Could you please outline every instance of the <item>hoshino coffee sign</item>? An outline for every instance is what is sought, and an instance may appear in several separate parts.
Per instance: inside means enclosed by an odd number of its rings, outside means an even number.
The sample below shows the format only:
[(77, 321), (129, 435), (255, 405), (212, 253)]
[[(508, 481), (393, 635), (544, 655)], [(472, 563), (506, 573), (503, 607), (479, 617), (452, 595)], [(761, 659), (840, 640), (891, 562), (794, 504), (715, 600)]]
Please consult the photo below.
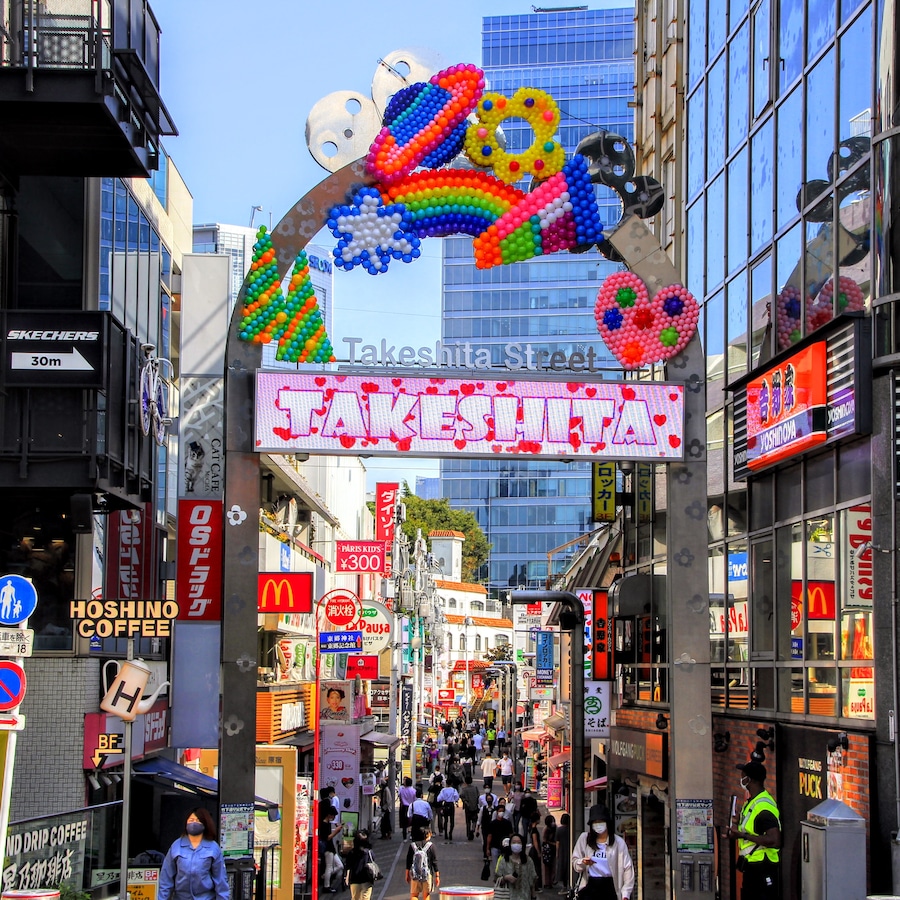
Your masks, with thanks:
[(683, 458), (683, 386), (672, 384), (527, 378), (503, 379), (473, 374), (468, 378), (408, 377), (401, 371), (382, 376), (348, 375), (329, 373), (257, 372), (255, 449), (259, 452), (301, 452), (339, 454), (498, 457), (602, 458), (671, 461)]

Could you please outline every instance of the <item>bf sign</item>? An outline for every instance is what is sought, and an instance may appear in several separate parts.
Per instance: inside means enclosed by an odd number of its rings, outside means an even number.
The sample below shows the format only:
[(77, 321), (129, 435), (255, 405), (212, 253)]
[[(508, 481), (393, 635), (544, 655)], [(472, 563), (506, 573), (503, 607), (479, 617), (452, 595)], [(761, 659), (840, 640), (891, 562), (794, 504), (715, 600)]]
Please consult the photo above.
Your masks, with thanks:
[(258, 613), (312, 613), (313, 574), (309, 572), (295, 573), (279, 572), (275, 573), (258, 573)]

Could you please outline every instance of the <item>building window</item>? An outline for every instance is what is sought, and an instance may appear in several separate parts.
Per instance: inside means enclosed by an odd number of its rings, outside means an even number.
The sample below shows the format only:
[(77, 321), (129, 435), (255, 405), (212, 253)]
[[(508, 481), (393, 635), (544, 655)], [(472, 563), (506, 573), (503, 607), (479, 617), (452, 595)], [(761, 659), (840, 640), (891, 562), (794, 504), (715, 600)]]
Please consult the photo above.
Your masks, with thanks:
[(475, 643), (474, 650), (477, 652), (481, 651), (482, 648), (481, 643), (481, 636), (476, 634), (475, 639)]
[(472, 612), (479, 611), (484, 611), (484, 606), (485, 606), (483, 601), (472, 601), (470, 604), (470, 608)]
[(459, 636), (459, 650), (464, 653), (467, 649), (467, 642), (465, 634)]
[(497, 635), (496, 640), (495, 647), (501, 647), (509, 645), (509, 637), (506, 635), (500, 634), (502, 635)]
[(457, 608), (457, 599), (452, 597), (447, 600), (447, 604), (448, 608), (453, 609)]
[(449, 652), (453, 650), (453, 635), (448, 633), (446, 636), (446, 648)]

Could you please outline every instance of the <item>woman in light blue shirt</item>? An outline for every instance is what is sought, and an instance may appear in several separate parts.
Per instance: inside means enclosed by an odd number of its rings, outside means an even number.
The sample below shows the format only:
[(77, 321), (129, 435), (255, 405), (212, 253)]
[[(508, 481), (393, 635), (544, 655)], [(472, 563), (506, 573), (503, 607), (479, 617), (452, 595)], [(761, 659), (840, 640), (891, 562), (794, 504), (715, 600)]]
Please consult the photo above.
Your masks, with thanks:
[(212, 817), (205, 808), (195, 808), (187, 816), (183, 833), (171, 846), (164, 860), (159, 877), (158, 900), (231, 900), (225, 869), (223, 853), (217, 841), (217, 832)]

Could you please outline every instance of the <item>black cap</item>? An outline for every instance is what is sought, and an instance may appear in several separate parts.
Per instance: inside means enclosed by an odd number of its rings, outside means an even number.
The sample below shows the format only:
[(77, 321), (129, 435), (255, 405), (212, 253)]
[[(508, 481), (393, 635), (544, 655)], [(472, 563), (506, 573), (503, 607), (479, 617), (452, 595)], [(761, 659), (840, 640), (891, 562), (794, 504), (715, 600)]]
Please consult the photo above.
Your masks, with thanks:
[(588, 816), (588, 822), (608, 821), (609, 816), (608, 808), (602, 804), (596, 804), (591, 807)]
[(749, 778), (754, 781), (762, 783), (766, 780), (767, 774), (766, 768), (759, 762), (752, 760), (744, 764), (735, 767)]

